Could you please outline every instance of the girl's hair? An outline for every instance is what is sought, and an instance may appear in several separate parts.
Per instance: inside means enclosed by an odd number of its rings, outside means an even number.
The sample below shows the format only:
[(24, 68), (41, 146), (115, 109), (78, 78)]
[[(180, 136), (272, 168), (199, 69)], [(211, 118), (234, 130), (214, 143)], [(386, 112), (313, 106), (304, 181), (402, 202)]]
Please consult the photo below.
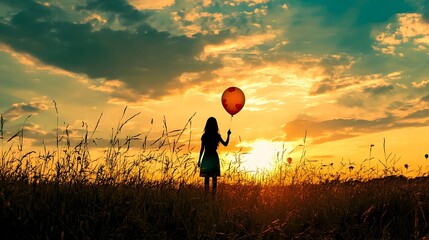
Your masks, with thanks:
[(212, 134), (214, 133), (218, 133), (219, 129), (218, 127), (217, 120), (213, 117), (209, 117), (211, 118), (208, 118), (204, 129), (205, 133)]

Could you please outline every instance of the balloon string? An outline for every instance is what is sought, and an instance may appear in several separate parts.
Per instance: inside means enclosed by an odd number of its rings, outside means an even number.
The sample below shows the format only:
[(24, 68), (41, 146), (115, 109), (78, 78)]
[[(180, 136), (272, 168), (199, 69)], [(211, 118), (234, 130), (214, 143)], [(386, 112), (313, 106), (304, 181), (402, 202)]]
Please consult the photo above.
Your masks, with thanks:
[(233, 115), (232, 114), (230, 118), (229, 131), (231, 128), (232, 119)]

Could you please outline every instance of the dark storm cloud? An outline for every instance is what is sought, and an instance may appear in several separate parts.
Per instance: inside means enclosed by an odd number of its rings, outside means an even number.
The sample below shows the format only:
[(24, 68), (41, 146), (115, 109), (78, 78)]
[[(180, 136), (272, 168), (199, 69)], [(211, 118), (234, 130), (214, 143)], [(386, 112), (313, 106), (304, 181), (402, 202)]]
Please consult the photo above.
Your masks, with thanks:
[[(108, 28), (103, 28), (98, 31), (94, 31), (89, 23), (79, 23), (60, 20), (54, 17), (56, 9), (44, 6), (29, 0), (25, 0), (26, 4), (19, 4), (12, 1), (3, 2), (16, 9), (16, 13), (9, 19), (4, 18), (0, 23), (0, 41), (10, 46), (17, 51), (31, 54), (45, 63), (73, 72), (85, 74), (92, 78), (117, 79), (124, 82), (127, 88), (133, 89), (136, 93), (150, 97), (158, 97), (168, 93), (169, 88), (179, 88), (173, 81), (184, 72), (209, 72), (219, 66), (214, 63), (204, 63), (195, 59), (203, 49), (203, 40), (200, 35), (193, 38), (182, 36), (173, 36), (166, 32), (161, 32), (143, 23), (134, 27), (132, 31), (119, 30), (115, 31)], [(134, 9), (124, 1), (92, 1), (86, 6), (81, 6), (80, 9), (103, 11), (118, 14), (125, 24), (140, 22), (146, 18), (147, 13), (143, 14)], [(129, 99), (135, 99), (134, 95)]]

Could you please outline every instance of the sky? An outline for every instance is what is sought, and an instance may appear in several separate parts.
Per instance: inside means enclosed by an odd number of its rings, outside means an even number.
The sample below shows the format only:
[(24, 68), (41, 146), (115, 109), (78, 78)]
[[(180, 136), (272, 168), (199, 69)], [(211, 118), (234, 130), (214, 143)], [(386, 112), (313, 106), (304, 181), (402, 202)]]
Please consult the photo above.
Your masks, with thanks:
[[(24, 0), (0, 0), (0, 112), (5, 120), (5, 140), (26, 123), (27, 149), (55, 142), (56, 120), (58, 115), (60, 128), (68, 125), (72, 137), (78, 137), (83, 131), (86, 122), (91, 130), (103, 113), (96, 137), (107, 140), (126, 106), (128, 116), (141, 113), (127, 125), (125, 134), (144, 133), (151, 129), (153, 138), (162, 132), (163, 118), (167, 121), (169, 129), (182, 128), (192, 115), (192, 144), (198, 150), (206, 119), (211, 116), (217, 117), (222, 137), (231, 128), (231, 142), (228, 148), (219, 148), (220, 152), (233, 152), (243, 147), (249, 167), (268, 167), (275, 153), (285, 148), (295, 162), (299, 157), (306, 132), (306, 158), (322, 164), (345, 162), (360, 164), (371, 153), (375, 160), (384, 160), (383, 142), (385, 138), (387, 153), (394, 153), (401, 165), (406, 163), (412, 168), (427, 164), (423, 155), (429, 151), (429, 67), (429, 0), (332, 0), (328, 1), (306, 0), (157, 0), (52, 0), (48, 1)], [(224, 90), (231, 86), (240, 87), (246, 96), (245, 107), (232, 118), (222, 107), (220, 99)], [(57, 106), (57, 116), (53, 100)]]

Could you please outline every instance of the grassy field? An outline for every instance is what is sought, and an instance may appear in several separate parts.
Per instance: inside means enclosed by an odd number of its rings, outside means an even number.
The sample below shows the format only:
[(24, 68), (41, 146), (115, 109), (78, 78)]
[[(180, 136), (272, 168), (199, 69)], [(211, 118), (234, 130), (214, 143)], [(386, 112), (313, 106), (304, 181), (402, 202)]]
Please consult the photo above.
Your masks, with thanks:
[[(425, 239), (429, 239), (428, 223), (429, 211), (429, 177), (406, 178), (395, 170), (395, 159), (389, 154), (380, 162), (384, 168), (381, 173), (373, 175), (363, 166), (345, 166), (332, 174), (305, 162), (305, 148), (299, 163), (293, 166), (287, 163), (282, 155), (278, 159), (276, 169), (268, 174), (250, 175), (240, 172), (236, 162), (225, 167), (215, 196), (204, 193), (201, 180), (196, 178), (197, 168), (191, 154), (192, 148), (189, 139), (182, 139), (186, 131), (190, 131), (191, 118), (183, 129), (168, 131), (165, 120), (163, 135), (149, 142), (148, 137), (139, 135), (120, 137), (123, 127), (138, 114), (125, 119), (126, 109), (121, 120), (112, 135), (101, 159), (91, 159), (91, 149), (97, 125), (90, 132), (86, 125), (86, 133), (77, 141), (70, 139), (67, 128), (58, 129), (54, 151), (23, 151), (25, 123), (21, 130), (7, 137), (3, 135), (3, 119), (1, 126), (2, 149), (0, 171), (0, 239), (7, 239)], [(141, 147), (137, 153), (131, 154), (130, 147), (131, 141), (142, 139)]]
[(320, 184), (302, 184), (290, 186), (229, 185), (221, 184), (215, 198), (210, 194), (206, 195), (199, 186), (191, 185), (172, 186), (166, 183), (138, 184), (93, 184), (75, 183), (71, 184), (48, 182), (31, 183), (25, 180), (2, 178), (0, 182), (0, 203), (1, 235), (2, 239), (202, 239), (400, 239), (418, 239), (428, 234), (429, 194), (429, 182), (428, 178), (407, 179), (400, 176), (366, 181), (332, 182)]

